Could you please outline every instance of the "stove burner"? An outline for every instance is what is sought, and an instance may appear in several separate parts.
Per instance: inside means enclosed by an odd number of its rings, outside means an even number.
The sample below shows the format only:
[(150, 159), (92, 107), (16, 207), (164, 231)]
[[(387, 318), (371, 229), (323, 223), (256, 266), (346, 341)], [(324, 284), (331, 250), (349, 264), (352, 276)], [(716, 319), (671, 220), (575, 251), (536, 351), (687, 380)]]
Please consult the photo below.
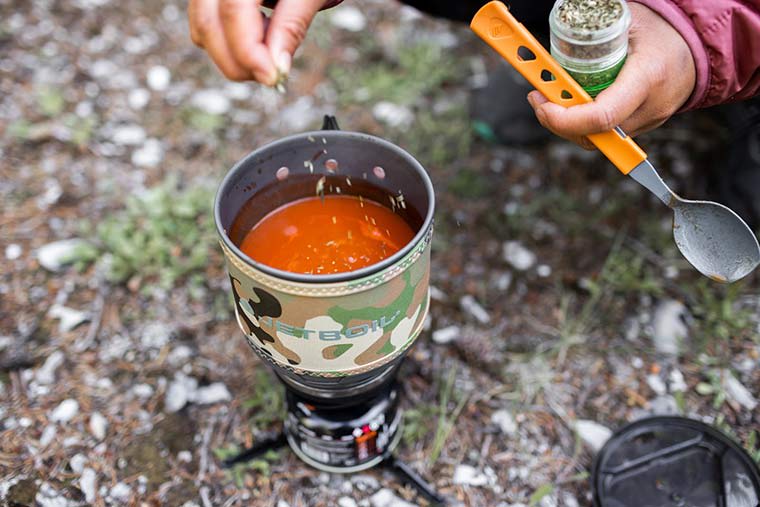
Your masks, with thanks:
[(411, 485), (423, 496), (434, 505), (447, 505), (447, 501), (406, 464), (396, 459), (392, 454), (401, 439), (402, 412), (399, 408), (399, 394), (396, 382), (391, 382), (368, 398), (335, 400), (316, 400), (304, 397), (291, 389), (286, 390), (287, 413), (283, 432), (272, 438), (261, 442), (224, 461), (223, 466), (228, 467), (257, 458), (268, 451), (288, 445), (300, 459), (317, 469), (333, 473), (349, 473), (361, 471), (378, 465), (384, 466), (395, 473), (402, 481)]

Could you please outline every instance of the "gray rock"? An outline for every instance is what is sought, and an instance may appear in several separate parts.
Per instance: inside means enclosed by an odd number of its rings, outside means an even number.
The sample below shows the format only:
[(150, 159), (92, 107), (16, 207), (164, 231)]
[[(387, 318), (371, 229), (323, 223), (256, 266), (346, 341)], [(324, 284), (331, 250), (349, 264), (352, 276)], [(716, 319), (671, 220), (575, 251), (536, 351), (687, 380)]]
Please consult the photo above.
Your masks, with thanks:
[(38, 384), (44, 385), (48, 385), (55, 382), (55, 374), (57, 370), (64, 362), (65, 358), (64, 354), (59, 349), (50, 354), (43, 365), (38, 369), (35, 375), (35, 378)]
[(508, 241), (503, 244), (503, 259), (519, 271), (526, 271), (535, 265), (537, 259), (535, 254), (526, 248), (518, 241)]
[(22, 247), (19, 245), (14, 243), (10, 243), (12, 244), (7, 245), (5, 251), (5, 256), (7, 260), (16, 260), (22, 255), (23, 251)]
[(725, 369), (721, 371), (722, 386), (729, 398), (737, 402), (746, 409), (750, 411), (754, 410), (759, 403), (749, 390), (733, 375), (731, 371)]
[(53, 318), (59, 319), (59, 332), (64, 333), (71, 331), (81, 324), (91, 319), (87, 312), (84, 312), (60, 305), (54, 304), (49, 310), (48, 315)]
[(164, 91), (168, 88), (171, 81), (171, 74), (168, 68), (160, 65), (157, 65), (152, 67), (148, 70), (146, 78), (149, 88), (155, 91)]
[(230, 110), (231, 104), (229, 99), (221, 90), (215, 89), (204, 89), (194, 93), (191, 98), (191, 105), (204, 112), (214, 115), (221, 115), (225, 114)]
[(226, 386), (222, 382), (218, 382), (197, 389), (192, 399), (193, 402), (203, 405), (218, 403), (224, 401), (228, 401), (232, 399), (232, 396)]
[(370, 475), (364, 474), (357, 474), (352, 476), (350, 480), (360, 491), (367, 491), (379, 489), (380, 485), (377, 479)]
[(53, 422), (67, 423), (77, 415), (79, 411), (79, 403), (74, 399), (66, 399), (59, 404), (52, 412), (49, 419)]
[(251, 97), (252, 92), (249, 83), (233, 82), (229, 82), (224, 85), (224, 92), (227, 97), (232, 100), (242, 101), (247, 100)]
[(338, 28), (353, 32), (361, 32), (366, 26), (366, 19), (363, 13), (357, 8), (353, 6), (347, 5), (332, 12), (330, 19), (332, 25)]
[(656, 350), (661, 353), (675, 356), (679, 355), (682, 343), (688, 336), (688, 328), (685, 322), (688, 312), (686, 308), (681, 302), (674, 300), (664, 300), (658, 304), (654, 312), (652, 327), (652, 337), (654, 344)]
[(91, 248), (88, 242), (78, 238), (62, 240), (46, 244), (36, 251), (36, 257), (41, 265), (46, 269), (53, 272), (58, 272), (63, 267), (76, 261), (78, 257), (78, 252), (83, 248)]
[(133, 152), (131, 158), (132, 163), (138, 167), (151, 168), (158, 166), (164, 158), (164, 151), (162, 143), (158, 139), (152, 138), (148, 138), (141, 147)]
[(316, 121), (317, 117), (316, 109), (313, 98), (308, 96), (302, 96), (290, 104), (282, 108), (277, 116), (276, 122), (279, 128), (289, 131), (301, 131), (307, 129)]
[(171, 326), (161, 322), (152, 322), (144, 327), (141, 336), (141, 344), (144, 348), (151, 349), (160, 349), (169, 343), (173, 330)]
[(83, 454), (79, 453), (73, 456), (69, 461), (69, 465), (73, 472), (80, 474), (82, 473), (84, 469), (87, 462), (87, 458)]
[(649, 374), (646, 378), (647, 385), (653, 390), (656, 394), (661, 396), (667, 394), (667, 388), (665, 383), (662, 379), (658, 374)]
[(491, 422), (499, 427), (502, 433), (508, 435), (513, 435), (517, 432), (518, 426), (512, 414), (507, 409), (502, 409), (493, 413), (491, 417)]
[(596, 422), (588, 420), (579, 420), (574, 423), (574, 428), (583, 442), (591, 449), (597, 453), (610, 437), (612, 433), (610, 429)]
[(127, 97), (127, 101), (130, 108), (134, 110), (141, 110), (149, 103), (150, 99), (150, 93), (147, 89), (143, 88), (135, 88), (130, 91)]
[(685, 379), (681, 371), (677, 368), (673, 368), (670, 372), (668, 377), (669, 385), (669, 392), (686, 392), (688, 387), (685, 381)]
[(96, 439), (101, 441), (105, 438), (108, 426), (108, 421), (103, 415), (96, 411), (91, 414), (89, 422), (89, 431)]
[(39, 445), (43, 448), (47, 447), (55, 438), (57, 434), (57, 430), (55, 426), (51, 424), (46, 427), (43, 431), (40, 437), (39, 441)]
[(658, 396), (649, 402), (649, 413), (652, 415), (674, 415), (679, 414), (678, 405), (674, 397), (670, 395), (666, 395), (662, 396)]
[(172, 413), (179, 411), (194, 397), (197, 389), (197, 380), (178, 372), (175, 378), (170, 384), (165, 395), (165, 408), (167, 412)]
[(376, 103), (372, 110), (373, 115), (377, 120), (386, 124), (391, 127), (405, 130), (410, 127), (414, 120), (414, 114), (408, 107), (396, 104), (386, 101)]
[(111, 134), (111, 141), (117, 145), (130, 146), (136, 146), (142, 144), (145, 140), (147, 136), (145, 129), (139, 125), (133, 124), (129, 124), (125, 125), (121, 125), (114, 128)]
[(412, 504), (400, 498), (394, 494), (392, 490), (385, 488), (378, 491), (370, 497), (370, 503), (372, 507), (418, 507), (414, 504)]
[(432, 338), (435, 343), (442, 344), (447, 344), (451, 342), (457, 338), (461, 335), (461, 329), (457, 326), (453, 325), (433, 331)]
[(468, 294), (464, 296), (460, 299), (460, 306), (462, 310), (473, 317), (482, 324), (486, 324), (490, 322), (491, 318), (489, 314), (479, 303), (473, 296)]
[(97, 476), (94, 470), (90, 468), (85, 468), (82, 472), (79, 482), (82, 491), (88, 504), (94, 503), (97, 491)]
[(469, 465), (460, 464), (456, 466), (453, 476), (453, 484), (466, 485), (478, 487), (488, 485), (488, 477), (484, 474), (480, 472), (475, 468)]
[(119, 482), (110, 489), (109, 496), (114, 500), (123, 504), (128, 502), (131, 496), (131, 488), (126, 484), (122, 482)]

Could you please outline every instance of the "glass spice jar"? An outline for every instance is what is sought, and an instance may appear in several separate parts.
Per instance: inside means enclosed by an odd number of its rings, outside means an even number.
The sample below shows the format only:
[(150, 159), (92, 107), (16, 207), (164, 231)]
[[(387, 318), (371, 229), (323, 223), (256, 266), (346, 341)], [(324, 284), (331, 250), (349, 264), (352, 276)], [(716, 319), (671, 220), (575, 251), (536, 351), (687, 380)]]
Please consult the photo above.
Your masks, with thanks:
[(566, 71), (593, 97), (612, 84), (625, 62), (628, 45), (628, 33), (631, 21), (630, 11), (625, 0), (557, 0), (549, 16), (550, 32), (551, 54)]

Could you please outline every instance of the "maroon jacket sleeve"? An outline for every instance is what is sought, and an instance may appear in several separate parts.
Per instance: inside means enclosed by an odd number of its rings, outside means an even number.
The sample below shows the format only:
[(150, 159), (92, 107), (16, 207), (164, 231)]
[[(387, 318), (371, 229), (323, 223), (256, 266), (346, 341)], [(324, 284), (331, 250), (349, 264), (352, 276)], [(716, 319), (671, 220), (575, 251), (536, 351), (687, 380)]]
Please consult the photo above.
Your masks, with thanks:
[(696, 83), (694, 91), (682, 110), (695, 109), (748, 98), (760, 94), (760, 0), (632, 0), (652, 9), (669, 22), (683, 37), (690, 47), (696, 67)]

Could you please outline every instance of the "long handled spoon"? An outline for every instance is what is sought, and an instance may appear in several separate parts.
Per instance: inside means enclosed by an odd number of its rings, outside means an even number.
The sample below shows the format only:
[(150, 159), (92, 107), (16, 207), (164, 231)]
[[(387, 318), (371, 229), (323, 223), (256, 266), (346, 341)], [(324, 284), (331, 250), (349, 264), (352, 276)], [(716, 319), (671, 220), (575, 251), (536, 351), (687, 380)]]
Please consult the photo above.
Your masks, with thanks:
[[(631, 177), (650, 191), (674, 211), (673, 232), (676, 244), (686, 259), (702, 274), (720, 282), (734, 282), (746, 276), (760, 264), (760, 246), (753, 232), (737, 214), (725, 206), (714, 202), (682, 199), (667, 186), (647, 159), (646, 153), (617, 126), (614, 130), (587, 136), (591, 141), (623, 174)], [(528, 30), (513, 17), (506, 6), (499, 1), (491, 1), (480, 9), (471, 22), (471, 29), (502, 56), (551, 102), (567, 107), (587, 103), (593, 100), (583, 89), (550, 55)]]

